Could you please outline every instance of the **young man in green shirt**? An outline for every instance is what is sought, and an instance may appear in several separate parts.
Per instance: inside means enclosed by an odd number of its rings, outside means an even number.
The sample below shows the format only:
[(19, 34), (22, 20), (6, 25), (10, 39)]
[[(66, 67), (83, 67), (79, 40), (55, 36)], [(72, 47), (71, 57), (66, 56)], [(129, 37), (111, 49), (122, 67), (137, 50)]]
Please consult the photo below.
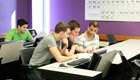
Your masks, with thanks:
[(32, 42), (33, 44), (34, 42), (34, 40), (32, 40), (32, 36), (27, 29), (28, 25), (28, 22), (27, 21), (23, 19), (19, 19), (17, 24), (17, 28), (15, 28), (9, 31), (8, 32), (6, 35), (5, 39), (5, 43), (7, 41), (12, 41), (13, 40), (18, 41), (23, 40), (24, 41), (28, 40)]

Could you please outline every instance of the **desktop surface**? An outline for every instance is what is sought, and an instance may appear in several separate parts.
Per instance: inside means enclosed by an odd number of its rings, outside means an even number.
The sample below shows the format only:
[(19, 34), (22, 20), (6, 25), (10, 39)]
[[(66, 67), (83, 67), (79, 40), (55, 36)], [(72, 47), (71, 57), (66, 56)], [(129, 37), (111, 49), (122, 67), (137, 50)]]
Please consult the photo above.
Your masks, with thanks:
[[(63, 78), (65, 74), (67, 78), (64, 79), (72, 80), (76, 80), (74, 79), (79, 80), (75, 78), (77, 76), (78, 78), (85, 75), (86, 78), (89, 77), (91, 77), (91, 73), (92, 75), (92, 77), (96, 77), (98, 76), (98, 79), (99, 77), (100, 75), (100, 79), (99, 79), (96, 80), (101, 80), (102, 74), (100, 71), (89, 70), (76, 68), (71, 66), (72, 67), (59, 67), (60, 63), (54, 63), (52, 64), (40, 67), (39, 66), (39, 70), (43, 71), (44, 75), (50, 75), (50, 73), (52, 74), (51, 77), (56, 77), (55, 76), (62, 78)], [(109, 46), (108, 46), (104, 48), (101, 49), (107, 49), (108, 51), (108, 52), (116, 49), (119, 50), (121, 50), (124, 54), (124, 56), (128, 59), (129, 59), (139, 54), (140, 50), (139, 48), (140, 42), (140, 40), (135, 39), (132, 39), (125, 41)], [(119, 64), (121, 63), (120, 59), (121, 61), (120, 55), (118, 56), (120, 57), (116, 57), (117, 56), (119, 55), (117, 54), (113, 62), (113, 66), (115, 64)], [(87, 80), (89, 79), (82, 78), (84, 79), (80, 79), (83, 80)], [(57, 79), (60, 80), (65, 80), (63, 79)], [(54, 76), (54, 75), (56, 72), (57, 74)], [(72, 75), (77, 75), (73, 77)], [(90, 74), (85, 74), (88, 73)], [(112, 80), (114, 80), (113, 78)], [(84, 71), (86, 72), (83, 72)], [(55, 79), (53, 78), (55, 80), (56, 78)]]
[[(140, 39), (130, 39), (122, 42), (116, 43), (118, 44), (113, 44), (113, 45), (102, 48), (103, 49), (107, 49), (108, 51), (117, 50), (121, 50), (123, 53), (127, 60), (129, 60), (138, 55), (139, 55), (140, 51), (139, 46), (140, 48)], [(122, 62), (121, 59), (120, 55), (118, 54), (117, 53), (112, 63), (115, 64), (120, 64)]]
[(55, 62), (57, 63), (54, 63), (44, 66), (37, 68), (40, 70), (41, 70), (43, 76), (45, 76), (49, 79), (54, 80), (58, 79), (56, 80), (101, 80), (101, 72), (99, 71), (94, 71), (82, 69), (71, 67), (60, 67), (58, 66), (62, 63)]

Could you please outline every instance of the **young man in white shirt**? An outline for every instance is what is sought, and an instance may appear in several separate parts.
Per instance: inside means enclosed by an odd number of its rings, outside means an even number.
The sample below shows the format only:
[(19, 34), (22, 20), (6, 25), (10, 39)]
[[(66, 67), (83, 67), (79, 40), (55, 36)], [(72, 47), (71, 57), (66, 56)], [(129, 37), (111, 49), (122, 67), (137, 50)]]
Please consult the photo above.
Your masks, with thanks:
[(96, 21), (91, 21), (88, 27), (88, 30), (84, 32), (86, 33), (84, 33), (78, 37), (77, 42), (78, 46), (82, 48), (86, 49), (90, 50), (88, 49), (93, 49), (94, 50), (99, 48), (99, 35), (98, 37), (97, 33), (99, 29), (99, 23)]

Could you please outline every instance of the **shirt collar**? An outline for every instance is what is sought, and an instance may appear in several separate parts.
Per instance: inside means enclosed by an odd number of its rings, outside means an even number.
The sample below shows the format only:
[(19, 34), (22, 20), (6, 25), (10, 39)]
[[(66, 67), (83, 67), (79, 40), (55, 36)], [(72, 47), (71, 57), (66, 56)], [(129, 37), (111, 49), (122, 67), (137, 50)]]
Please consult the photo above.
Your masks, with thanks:
[[(17, 34), (19, 34), (18, 31), (17, 27), (16, 30), (15, 30)], [(22, 33), (21, 35), (25, 33), (26, 32)]]

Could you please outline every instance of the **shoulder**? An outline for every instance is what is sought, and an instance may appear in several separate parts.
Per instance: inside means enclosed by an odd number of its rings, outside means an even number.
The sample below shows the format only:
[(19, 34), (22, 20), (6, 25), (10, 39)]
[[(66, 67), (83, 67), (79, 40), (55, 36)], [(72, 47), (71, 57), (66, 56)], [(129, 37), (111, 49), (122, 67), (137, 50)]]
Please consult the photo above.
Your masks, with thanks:
[(25, 32), (27, 34), (29, 34), (30, 33), (27, 28)]
[(15, 28), (8, 31), (9, 32), (17, 32), (17, 28)]
[(55, 39), (53, 35), (54, 34), (49, 34), (47, 35), (43, 38), (47, 41), (54, 41)]
[(97, 34), (95, 34), (95, 38), (99, 38), (99, 35)]
[(17, 33), (17, 28), (16, 28), (9, 30), (7, 33), (7, 35), (12, 35), (16, 33)]
[(77, 39), (84, 39), (86, 36), (86, 32), (85, 32), (79, 36), (78, 37)]

